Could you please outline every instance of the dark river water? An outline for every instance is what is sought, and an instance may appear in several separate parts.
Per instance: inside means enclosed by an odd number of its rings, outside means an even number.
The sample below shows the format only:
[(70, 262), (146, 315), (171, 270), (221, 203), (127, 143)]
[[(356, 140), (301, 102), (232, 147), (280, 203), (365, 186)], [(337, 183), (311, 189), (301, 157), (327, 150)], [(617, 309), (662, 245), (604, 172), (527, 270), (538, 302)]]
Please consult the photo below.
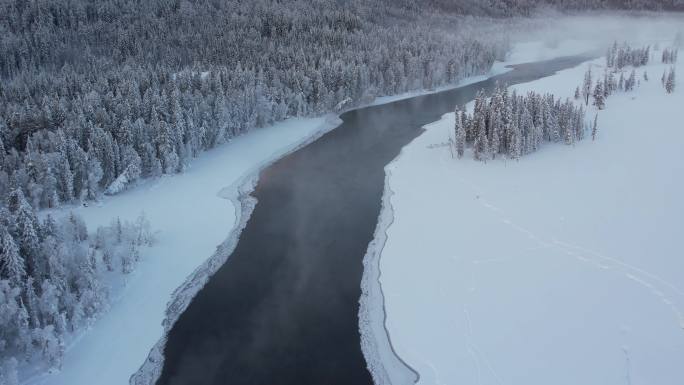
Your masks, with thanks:
[(373, 383), (361, 350), (358, 316), (363, 257), (373, 236), (380, 210), (385, 176), (383, 167), (397, 156), (401, 148), (421, 133), (421, 126), (437, 120), (445, 113), (472, 100), (479, 89), (491, 90), (497, 82), (515, 84), (549, 76), (558, 70), (576, 66), (588, 57), (567, 57), (549, 61), (519, 65), (512, 71), (485, 81), (447, 91), (350, 111), (341, 115), (341, 125), (309, 145), (283, 158), (261, 172), (254, 194), (258, 201), (233, 253), (192, 301), (170, 331), (165, 349), (165, 362), (158, 384), (362, 385)]

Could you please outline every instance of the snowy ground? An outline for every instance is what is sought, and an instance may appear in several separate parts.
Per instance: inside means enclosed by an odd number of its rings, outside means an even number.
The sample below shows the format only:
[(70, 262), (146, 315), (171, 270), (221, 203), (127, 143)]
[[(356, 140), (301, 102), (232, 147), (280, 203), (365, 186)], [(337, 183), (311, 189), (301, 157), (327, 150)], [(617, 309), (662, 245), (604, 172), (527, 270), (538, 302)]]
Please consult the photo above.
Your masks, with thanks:
[(67, 349), (61, 372), (32, 379), (29, 383), (74, 385), (79, 384), (126, 384), (131, 376), (146, 359), (151, 348), (162, 336), (167, 307), (174, 291), (200, 266), (209, 258), (235, 227), (239, 220), (240, 208), (235, 206), (239, 186), (246, 177), (253, 174), (265, 165), (301, 144), (337, 125), (337, 118), (322, 118), (289, 120), (264, 129), (258, 129), (237, 138), (227, 144), (203, 154), (192, 162), (191, 168), (182, 174), (161, 178), (116, 196), (106, 198), (101, 204), (88, 207), (65, 208), (60, 212), (65, 213), (72, 209), (83, 217), (90, 229), (107, 224), (116, 216), (133, 221), (143, 210), (156, 233), (156, 244), (144, 250), (139, 267), (129, 276), (123, 292), (114, 293), (118, 296), (107, 313)]
[[(399, 157), (387, 167), (388, 179), (386, 190), (394, 215), (380, 259), (381, 279), (387, 315), (386, 326), (397, 354), (420, 374), (419, 384), (505, 384), (604, 385), (619, 384), (676, 385), (684, 383), (684, 254), (680, 245), (684, 221), (684, 131), (681, 123), (684, 100), (684, 84), (680, 80), (675, 94), (667, 95), (659, 82), (665, 66), (660, 64), (659, 51), (646, 69), (651, 78), (632, 93), (618, 93), (607, 98), (607, 109), (599, 113), (598, 140), (586, 139), (573, 147), (550, 144), (517, 162), (498, 160), (484, 164), (468, 158), (453, 160), (448, 147), (438, 145), (448, 141), (453, 125), (453, 113), (426, 127), (427, 131), (404, 149)], [(516, 88), (570, 97), (582, 80), (587, 64)], [(678, 73), (684, 73), (684, 61), (680, 60)]]

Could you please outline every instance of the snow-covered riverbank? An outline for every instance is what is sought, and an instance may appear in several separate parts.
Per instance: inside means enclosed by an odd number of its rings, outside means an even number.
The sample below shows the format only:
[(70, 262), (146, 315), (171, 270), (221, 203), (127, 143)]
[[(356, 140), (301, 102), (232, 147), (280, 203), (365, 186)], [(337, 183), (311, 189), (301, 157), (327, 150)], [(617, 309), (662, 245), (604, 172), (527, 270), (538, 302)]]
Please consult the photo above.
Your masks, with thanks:
[[(517, 162), (499, 160), (483, 163), (467, 158), (454, 160), (447, 145), (453, 126), (453, 113), (426, 127), (426, 132), (405, 148), (399, 158), (387, 167), (392, 219), (380, 260), (382, 290), (385, 296), (386, 326), (397, 354), (420, 374), (420, 384), (679, 384), (684, 378), (684, 286), (684, 263), (679, 242), (684, 224), (684, 181), (684, 133), (679, 126), (684, 89), (667, 96), (659, 80), (665, 68), (656, 52), (650, 65), (637, 71), (640, 77), (645, 69), (651, 78), (632, 93), (619, 93), (608, 98), (606, 110), (599, 112), (597, 141), (585, 140), (572, 147), (551, 144)], [(571, 97), (586, 69), (585, 65), (515, 88)], [(601, 67), (603, 59), (593, 63)]]
[(87, 331), (67, 349), (62, 367), (58, 373), (46, 375), (30, 380), (29, 384), (124, 384), (146, 359), (151, 349), (164, 333), (162, 322), (167, 316), (167, 307), (175, 290), (213, 255), (240, 222), (239, 188), (263, 167), (292, 150), (314, 139), (336, 126), (339, 120), (333, 116), (311, 119), (292, 119), (267, 128), (255, 130), (202, 155), (182, 174), (160, 178), (89, 207), (64, 208), (62, 212), (74, 211), (81, 215), (90, 228), (107, 224), (116, 216), (132, 221), (143, 211), (152, 224), (157, 239), (154, 247), (144, 250), (139, 266), (128, 278), (123, 292), (115, 293), (117, 297), (109, 310)]

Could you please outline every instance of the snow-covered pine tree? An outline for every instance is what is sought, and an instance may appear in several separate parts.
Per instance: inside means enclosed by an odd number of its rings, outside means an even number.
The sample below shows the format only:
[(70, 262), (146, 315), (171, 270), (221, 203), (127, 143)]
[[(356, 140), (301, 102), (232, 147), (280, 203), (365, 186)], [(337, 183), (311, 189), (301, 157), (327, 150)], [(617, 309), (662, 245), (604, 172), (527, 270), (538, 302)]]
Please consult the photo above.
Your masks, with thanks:
[(455, 142), (454, 144), (456, 153), (458, 158), (461, 158), (464, 154), (466, 142), (466, 133), (463, 121), (463, 114), (457, 106), (455, 113)]
[(492, 159), (495, 159), (500, 147), (500, 134), (501, 120), (499, 111), (494, 111), (491, 118), (492, 118), (491, 137), (489, 147)]
[(508, 152), (508, 156), (513, 159), (519, 159), (522, 154), (522, 136), (520, 128), (518, 122), (517, 118), (513, 120), (511, 126)]
[(596, 138), (597, 130), (597, 122), (598, 114), (596, 114), (593, 122), (592, 129), (592, 140), (593, 142)]
[(667, 64), (672, 64), (676, 63), (678, 54), (678, 49), (674, 48), (670, 49), (664, 49), (662, 55), (662, 63)]
[(0, 279), (6, 279), (13, 283), (16, 286), (23, 282), (24, 278), (26, 275), (25, 262), (19, 253), (19, 250), (13, 238), (4, 226), (0, 224)]
[(672, 66), (667, 76), (667, 78), (665, 82), (665, 88), (667, 93), (673, 93), (675, 89), (675, 68), (673, 67)]
[(624, 75), (621, 71), (618, 83), (618, 90), (621, 91), (625, 91), (625, 82)]
[(632, 70), (629, 77), (627, 82), (628, 86), (626, 89), (628, 91), (632, 91), (636, 85), (636, 74), (634, 69), (632, 69)]
[(585, 99), (585, 104), (588, 105), (590, 96), (592, 91), (592, 82), (591, 67), (589, 67), (585, 74), (582, 89), (582, 93)]
[(476, 123), (476, 135), (473, 146), (473, 153), (474, 159), (479, 160), (486, 160), (489, 156), (489, 141), (487, 136), (485, 114), (481, 113)]
[(598, 81), (595, 86), (593, 95), (594, 99), (594, 105), (600, 110), (604, 109), (605, 107), (605, 96), (602, 83), (601, 81)]

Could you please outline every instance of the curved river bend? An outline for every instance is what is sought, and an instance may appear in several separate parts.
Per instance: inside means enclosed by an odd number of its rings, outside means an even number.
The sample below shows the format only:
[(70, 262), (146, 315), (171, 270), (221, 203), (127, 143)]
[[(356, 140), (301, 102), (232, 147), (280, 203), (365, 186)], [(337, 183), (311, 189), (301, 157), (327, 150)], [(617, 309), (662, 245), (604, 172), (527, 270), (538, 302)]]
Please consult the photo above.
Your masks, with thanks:
[(445, 113), (472, 100), (480, 88), (491, 91), (497, 82), (513, 84), (531, 81), (577, 65), (589, 58), (582, 56), (518, 65), (510, 72), (472, 85), (347, 112), (341, 115), (341, 125), (309, 145), (285, 157), (262, 171), (253, 195), (258, 201), (233, 253), (192, 301), (170, 331), (164, 353), (164, 367), (157, 384), (176, 384), (351, 385), (373, 384), (361, 350), (358, 316), (363, 257), (373, 236), (381, 206), (385, 175), (384, 168), (399, 152), (401, 148), (421, 133), (421, 126), (437, 120)]

